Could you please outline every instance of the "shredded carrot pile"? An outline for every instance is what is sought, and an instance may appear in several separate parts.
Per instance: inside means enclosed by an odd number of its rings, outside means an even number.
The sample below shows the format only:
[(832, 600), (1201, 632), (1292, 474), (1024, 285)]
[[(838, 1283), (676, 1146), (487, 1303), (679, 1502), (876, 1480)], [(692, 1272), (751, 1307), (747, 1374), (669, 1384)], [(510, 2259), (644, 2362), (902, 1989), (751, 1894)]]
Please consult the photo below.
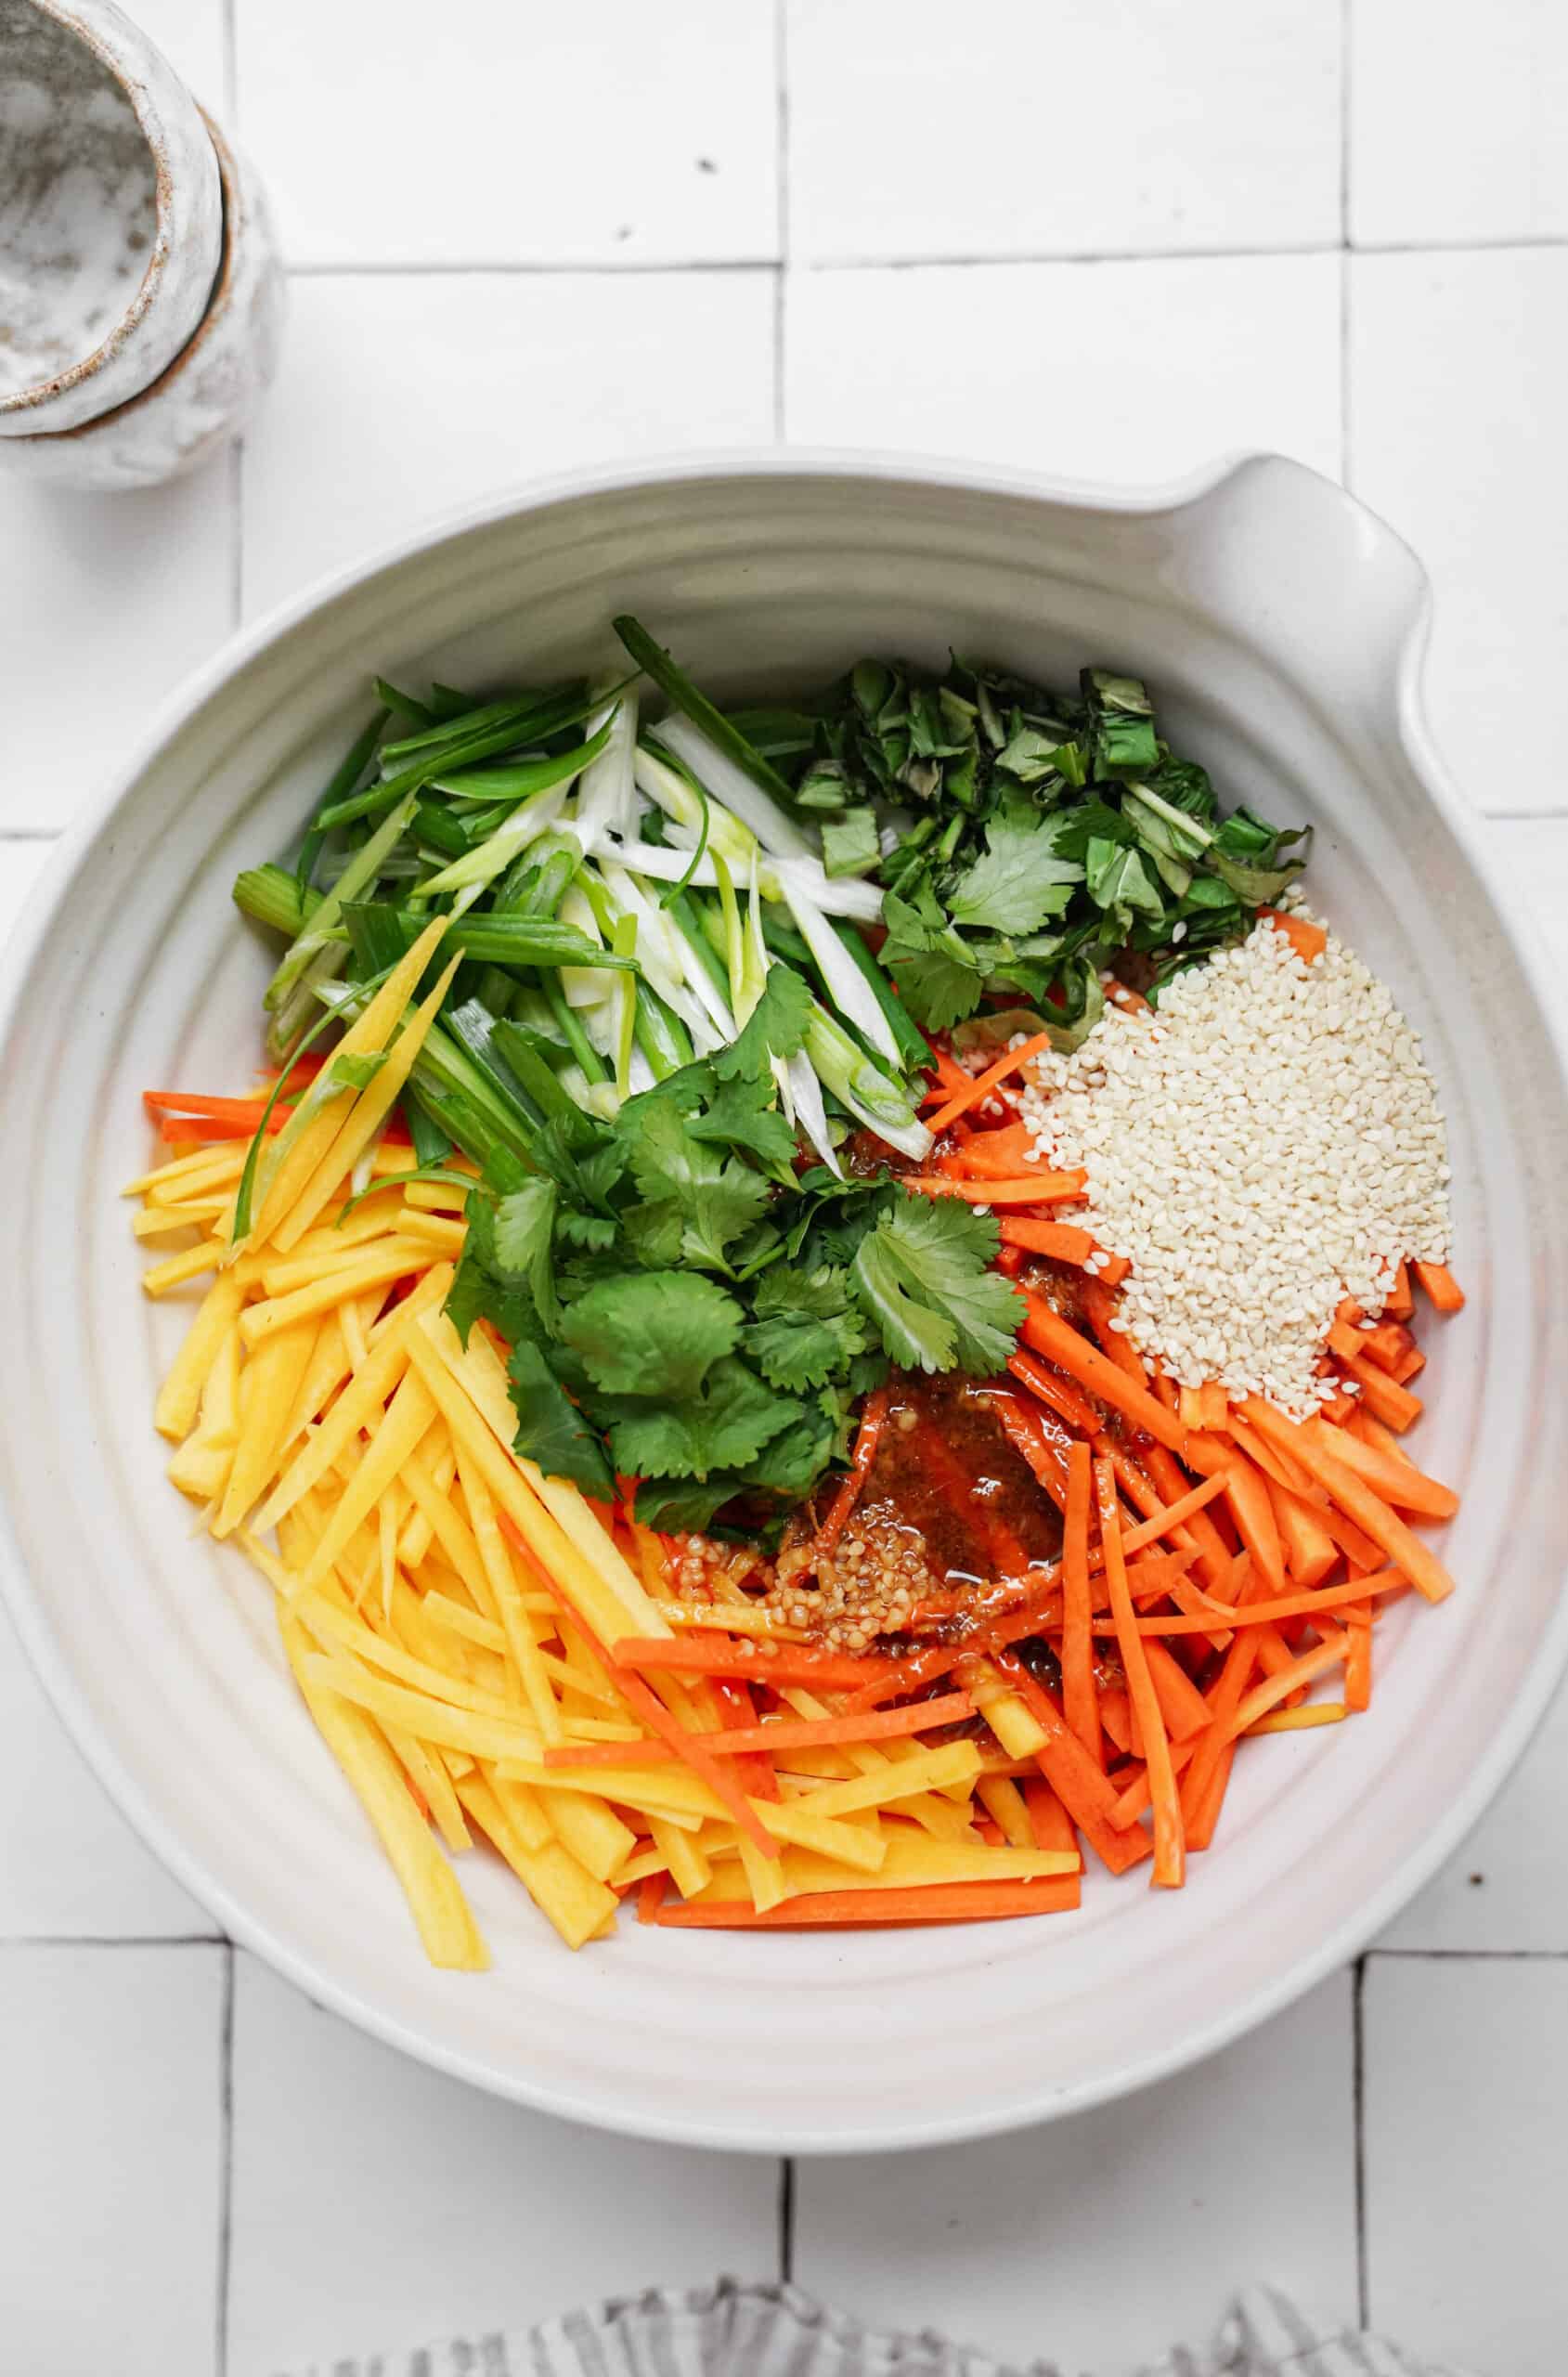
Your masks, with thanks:
[[(1147, 1865), (1155, 1886), (1178, 1888), (1213, 1838), (1240, 1740), (1341, 1723), (1370, 1707), (1378, 1620), (1405, 1593), (1441, 1601), (1453, 1582), (1419, 1529), (1452, 1517), (1458, 1498), (1414, 1464), (1400, 1440), (1420, 1411), (1410, 1278), (1402, 1270), (1381, 1316), (1342, 1307), (1322, 1360), (1338, 1383), (1324, 1415), (1299, 1424), (1262, 1399), (1173, 1386), (1111, 1327), (1117, 1276), (1069, 1211), (1082, 1179), (1030, 1171), (1016, 1126), (968, 1127), (1017, 1061), (971, 1082), (944, 1059), (938, 1150), (914, 1187), (1006, 1207), (999, 1262), (1023, 1290), (1019, 1350), (987, 1396), (1060, 1526), (1060, 1558), (1032, 1561), (999, 1511), (978, 1512), (958, 1462), (927, 1427), (918, 1454), (973, 1530), (981, 1585), (937, 1594), (862, 1656), (825, 1649), (766, 1603), (756, 1561), (714, 1553), (693, 1598), (676, 1546), (635, 1523), (630, 1488), (603, 1507), (516, 1455), (502, 1355), (482, 1327), (462, 1345), (441, 1309), (464, 1230), (461, 1182), (421, 1179), (389, 1131), (386, 1084), (308, 1101), (309, 1070), (288, 1081), (301, 1122), (267, 1143), (244, 1233), (234, 1235), (240, 1177), (265, 1101), (149, 1095), (165, 1140), (198, 1142), (135, 1183), (155, 1301), (196, 1285), (201, 1294), (155, 1408), (172, 1477), (215, 1538), (234, 1538), (266, 1582), (298, 1690), (384, 1847), (434, 1962), (475, 1969), (488, 1961), (457, 1865), (486, 1841), (573, 1948), (612, 1931), (623, 1898), (653, 1926), (776, 1929), (1012, 1918), (1075, 1909), (1085, 1870)], [(814, 1515), (814, 1557), (839, 1543), (885, 1447), (889, 1402), (869, 1397), (849, 1468)], [(426, 1013), (409, 1003), (430, 949), (419, 944), (355, 1031), (410, 1060)], [(1446, 1270), (1418, 1264), (1414, 1282), (1444, 1314), (1464, 1302)], [(1051, 1293), (1065, 1267), (1081, 1275), (1073, 1297)]]

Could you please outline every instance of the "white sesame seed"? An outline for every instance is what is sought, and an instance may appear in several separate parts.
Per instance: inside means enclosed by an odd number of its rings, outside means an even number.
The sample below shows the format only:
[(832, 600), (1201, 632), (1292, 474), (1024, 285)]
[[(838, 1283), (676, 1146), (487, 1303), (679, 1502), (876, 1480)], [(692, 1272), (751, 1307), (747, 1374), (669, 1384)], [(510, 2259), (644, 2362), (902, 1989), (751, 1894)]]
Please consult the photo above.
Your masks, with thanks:
[(1383, 986), (1334, 936), (1309, 968), (1283, 934), (1267, 924), (1166, 985), (1157, 1015), (1111, 1005), (1073, 1056), (1044, 1055), (1029, 1069), (1018, 1109), (1040, 1157), (1056, 1168), (1082, 1167), (1089, 1180), (1083, 1222), (1103, 1250), (1130, 1263), (1119, 1317), (1132, 1343), (1179, 1378), (1264, 1394), (1283, 1409), (1304, 1417), (1338, 1390), (1316, 1369), (1337, 1307), (1347, 1295), (1366, 1311), (1381, 1310), (1398, 1261), (1448, 1259), (1446, 1134), (1419, 1042)]

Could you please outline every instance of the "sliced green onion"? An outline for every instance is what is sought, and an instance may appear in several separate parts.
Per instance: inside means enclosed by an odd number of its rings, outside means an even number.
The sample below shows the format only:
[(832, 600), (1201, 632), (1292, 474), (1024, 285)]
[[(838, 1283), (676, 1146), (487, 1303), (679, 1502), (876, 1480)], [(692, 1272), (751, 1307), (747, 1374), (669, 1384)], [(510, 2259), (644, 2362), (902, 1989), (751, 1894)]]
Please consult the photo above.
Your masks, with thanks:
[(357, 737), (326, 787), (315, 817), (303, 840), (296, 863), (295, 875), (302, 890), (310, 885), (318, 856), (330, 829), (322, 822), (325, 812), (355, 791), (375, 748), (389, 714), (384, 707), (377, 711)]

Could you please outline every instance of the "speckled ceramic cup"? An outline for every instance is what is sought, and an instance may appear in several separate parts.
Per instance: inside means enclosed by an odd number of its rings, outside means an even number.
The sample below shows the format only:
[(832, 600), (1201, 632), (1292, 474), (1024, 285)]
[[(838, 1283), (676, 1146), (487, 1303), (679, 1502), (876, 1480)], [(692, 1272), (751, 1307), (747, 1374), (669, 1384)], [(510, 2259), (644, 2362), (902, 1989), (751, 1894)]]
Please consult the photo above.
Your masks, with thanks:
[(223, 255), (223, 200), (218, 163), (202, 113), (161, 54), (110, 0), (0, 0), (0, 441), (71, 429), (134, 397), (158, 379), (192, 338), (210, 304)]

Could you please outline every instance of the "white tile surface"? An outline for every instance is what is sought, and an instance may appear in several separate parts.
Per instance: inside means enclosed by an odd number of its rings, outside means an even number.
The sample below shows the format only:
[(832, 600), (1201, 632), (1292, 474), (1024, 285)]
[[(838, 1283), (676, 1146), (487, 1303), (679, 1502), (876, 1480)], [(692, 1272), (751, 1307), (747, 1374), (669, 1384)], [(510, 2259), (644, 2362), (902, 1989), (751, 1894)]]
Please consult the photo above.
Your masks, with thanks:
[(145, 734), (156, 707), (229, 633), (234, 532), (227, 462), (221, 457), (190, 478), (165, 488), (106, 498), (36, 487), (0, 475), (0, 647), (5, 709), (0, 721), (0, 831), (19, 826), (54, 830), (71, 821), (81, 803)]
[(545, 14), (510, 0), (469, 0), (447, 8), (382, 0), (369, 38), (365, 12), (346, 0), (307, 9), (249, 0), (240, 8), (238, 73), (241, 134), (275, 191), (286, 249), (297, 263), (632, 263), (771, 258), (777, 253), (774, 27), (771, 0), (687, 0), (652, 19), (638, 0), (610, 0)]
[(1352, 0), (1350, 25), (1350, 229), (1355, 242), (1434, 244), (1564, 237), (1568, 232), (1568, 154), (1561, 131), (1568, 108), (1568, 15), (1557, 0), (1488, 0), (1484, 22), (1462, 9), (1423, 6), (1420, 0)]
[(656, 2148), (565, 2125), (481, 2095), (369, 2042), (241, 1955), (238, 1967), (234, 2074), (234, 2234), (229, 2324), (231, 2377), (253, 2377), (355, 2352), (534, 2321), (580, 2302), (655, 2283), (695, 2283), (726, 2269), (762, 2279), (778, 2275), (777, 2167), (766, 2160)]
[[(1568, 1695), (1561, 1695), (1512, 1776), (1469, 1839), (1383, 1936), (1380, 1945), (1411, 1949), (1543, 1951), (1568, 1954), (1568, 1841), (1555, 1813), (1568, 1803)], [(1531, 914), (1556, 980), (1568, 973), (1568, 819), (1493, 822), (1485, 831)]]
[(1335, 475), (1340, 464), (1339, 260), (1323, 256), (912, 268), (794, 275), (785, 292), (786, 435), (795, 442), (862, 444), (1018, 462), (1045, 474), (1136, 482), (1170, 475), (1241, 447), (1276, 447)]
[(1116, 2106), (1015, 2137), (924, 2153), (801, 2163), (797, 2168), (795, 2271), (800, 2284), (871, 2320), (913, 2327), (928, 2322), (1006, 2358), (1048, 2360), (1119, 2377), (1180, 2339), (1205, 2345), (1229, 2290), (1263, 2279), (1283, 2286), (1317, 2314), (1354, 2320), (1356, 2297), (1352, 2010), (1350, 1977), (1339, 1974), (1275, 2022), (1188, 2073)]
[[(66, 1734), (33, 1676), (5, 1613), (0, 1610), (0, 1938), (173, 1936), (212, 1930), (211, 1920), (168, 1876), (113, 1807)], [(16, 919), (50, 855), (49, 840), (0, 838), (0, 955)]]
[[(26, 1938), (171, 1937), (214, 1931), (214, 1922), (169, 1876), (120, 1815), (70, 1740), (26, 1662), (6, 1616), (0, 1610), (0, 1941)], [(0, 2152), (0, 2193), (4, 2188), (5, 2157)], [(0, 2072), (10, 2060), (0, 2049)]]
[(277, 388), (247, 449), (243, 466), (244, 604), (250, 617), (330, 568), (377, 550), (443, 510), (574, 462), (706, 444), (765, 442), (773, 433), (773, 279), (768, 272), (654, 275), (337, 277), (295, 280), (292, 328)]
[(53, 837), (17, 838), (0, 835), (0, 953), (4, 949), (13, 929), (45, 866), (53, 848)]
[(1437, 607), (1427, 676), (1432, 719), (1443, 750), (1469, 795), (1484, 809), (1505, 812), (1562, 810), (1566, 797), (1562, 773), (1541, 749), (1534, 691), (1559, 682), (1568, 633), (1568, 580), (1560, 561), (1568, 535), (1568, 475), (1562, 468), (1562, 393), (1568, 369), (1568, 249), (1356, 256), (1351, 263), (1351, 485), (1407, 538), (1432, 570)]
[(0, 2367), (26, 2377), (84, 2377), (84, 2371), (112, 2371), (115, 2377), (168, 2377), (214, 2368), (223, 2163), (220, 2086), (225, 1950), (221, 1948), (59, 1948), (0, 1947), (0, 2034), (6, 2042), (0, 2169)]
[(227, 106), (227, 47), (224, 19), (224, 0), (137, 0), (134, 12), (136, 24), (156, 45), (209, 112), (221, 118)]
[(796, 261), (1253, 249), (1329, 243), (1339, 239), (1340, 35), (1336, 10), (1283, 0), (978, 0), (957, 14), (941, 0), (788, 0), (789, 247)]
[(1568, 2273), (1562, 2251), (1564, 2134), (1568, 2134), (1568, 1963), (1378, 1958), (1368, 1966), (1365, 2002), (1367, 2229), (1371, 2320), (1417, 2354), (1510, 2377), (1560, 2377), (1568, 2319)]

